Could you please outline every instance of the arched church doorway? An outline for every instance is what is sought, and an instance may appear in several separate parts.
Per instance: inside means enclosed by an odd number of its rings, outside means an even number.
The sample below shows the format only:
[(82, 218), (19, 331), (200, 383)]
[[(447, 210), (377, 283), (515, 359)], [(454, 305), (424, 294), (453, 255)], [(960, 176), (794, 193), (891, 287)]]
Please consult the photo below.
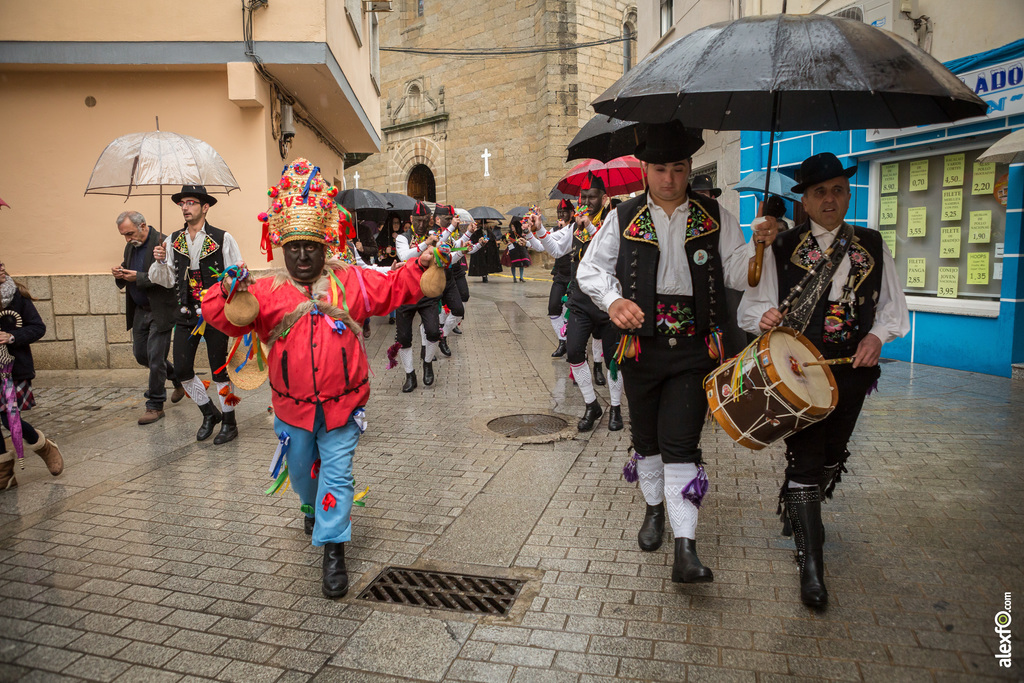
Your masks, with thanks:
[(407, 183), (407, 195), (421, 201), (436, 202), (436, 189), (434, 176), (431, 170), (425, 165), (419, 164), (414, 167), (411, 171)]

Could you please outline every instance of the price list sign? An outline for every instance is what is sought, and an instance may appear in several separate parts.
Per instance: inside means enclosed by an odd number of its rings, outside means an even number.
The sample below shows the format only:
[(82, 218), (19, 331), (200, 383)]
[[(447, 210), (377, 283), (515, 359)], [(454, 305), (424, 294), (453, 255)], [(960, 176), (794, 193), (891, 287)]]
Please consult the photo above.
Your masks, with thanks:
[(926, 269), (926, 258), (907, 258), (907, 275), (906, 288), (923, 288), (925, 285)]
[(918, 237), (926, 237), (926, 223), (927, 207), (912, 207), (908, 209), (908, 219), (907, 238)]
[(967, 285), (987, 285), (989, 281), (989, 252), (968, 253), (968, 262)]
[(909, 191), (926, 191), (928, 187), (928, 170), (929, 162), (926, 158), (925, 160), (910, 161), (909, 178)]
[(991, 238), (991, 223), (992, 217), (990, 209), (985, 211), (971, 211), (969, 215), (969, 237), (968, 242), (971, 244), (986, 244), (990, 242)]
[(956, 298), (958, 294), (959, 267), (938, 267), (938, 283), (937, 296), (943, 298)]
[(959, 221), (962, 217), (962, 212), (963, 196), (962, 189), (958, 188), (957, 189), (943, 190), (942, 195), (942, 203), (941, 207), (942, 221)]
[(961, 187), (964, 183), (965, 153), (945, 155), (944, 160), (943, 187)]
[(880, 190), (881, 194), (888, 194), (898, 192), (899, 163), (893, 163), (891, 164), (882, 164), (881, 169)]
[(953, 227), (941, 227), (940, 254), (940, 258), (959, 258), (960, 254), (961, 236), (961, 226)]
[(996, 168), (994, 163), (979, 163), (975, 162), (973, 166), (971, 190), (972, 195), (987, 194), (991, 193), (994, 188)]
[(891, 255), (895, 258), (896, 252), (896, 245), (897, 237), (895, 229), (885, 229), (879, 231), (885, 243), (888, 247)]
[(898, 198), (894, 195), (889, 196), (883, 196), (880, 198), (879, 225), (897, 225)]

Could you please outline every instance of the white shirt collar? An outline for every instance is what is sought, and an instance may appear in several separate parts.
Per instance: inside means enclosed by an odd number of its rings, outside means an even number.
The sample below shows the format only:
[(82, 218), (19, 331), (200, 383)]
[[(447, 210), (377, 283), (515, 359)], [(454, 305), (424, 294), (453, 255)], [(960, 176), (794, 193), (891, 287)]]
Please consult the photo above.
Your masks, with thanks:
[(652, 213), (656, 211), (663, 215), (668, 217), (670, 221), (676, 214), (687, 213), (689, 210), (689, 206), (690, 202), (688, 198), (674, 210), (672, 216), (667, 216), (666, 212), (657, 204), (653, 200), (649, 192), (648, 194), (647, 205)]
[(810, 220), (812, 231), (812, 235), (816, 238), (826, 235), (828, 235), (833, 239), (841, 225), (831, 231), (826, 229), (812, 220)]

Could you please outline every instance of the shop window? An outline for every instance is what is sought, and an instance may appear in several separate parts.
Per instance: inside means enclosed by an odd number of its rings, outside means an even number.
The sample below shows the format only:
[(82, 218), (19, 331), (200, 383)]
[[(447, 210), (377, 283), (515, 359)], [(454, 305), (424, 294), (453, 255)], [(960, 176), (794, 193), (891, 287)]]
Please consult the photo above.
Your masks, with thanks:
[(660, 11), (660, 35), (663, 36), (670, 30), (674, 22), (673, 0), (661, 0)]
[(999, 301), (1002, 280), (1008, 166), (1004, 164), (979, 164), (976, 159), (986, 147), (976, 149), (878, 161), (871, 190), (874, 209), (869, 223), (876, 225), (893, 252), (901, 284), (907, 295), (970, 302)]

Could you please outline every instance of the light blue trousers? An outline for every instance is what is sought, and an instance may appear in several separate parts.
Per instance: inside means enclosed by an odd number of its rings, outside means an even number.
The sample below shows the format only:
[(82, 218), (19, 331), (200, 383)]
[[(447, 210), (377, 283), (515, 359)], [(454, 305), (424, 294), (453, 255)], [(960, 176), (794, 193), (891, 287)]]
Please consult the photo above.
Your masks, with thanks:
[[(354, 492), (354, 482), (352, 470), (353, 456), (362, 431), (352, 417), (344, 426), (327, 431), (322, 408), (318, 406), (312, 432), (290, 425), (275, 417), (275, 431), (279, 439), (284, 431), (291, 437), (287, 458), (289, 479), (302, 504), (312, 506), (316, 518), (312, 539), (313, 546), (322, 546), (327, 543), (341, 543), (351, 541), (351, 514)], [(312, 476), (313, 465), (319, 459), (321, 463), (317, 477)]]

